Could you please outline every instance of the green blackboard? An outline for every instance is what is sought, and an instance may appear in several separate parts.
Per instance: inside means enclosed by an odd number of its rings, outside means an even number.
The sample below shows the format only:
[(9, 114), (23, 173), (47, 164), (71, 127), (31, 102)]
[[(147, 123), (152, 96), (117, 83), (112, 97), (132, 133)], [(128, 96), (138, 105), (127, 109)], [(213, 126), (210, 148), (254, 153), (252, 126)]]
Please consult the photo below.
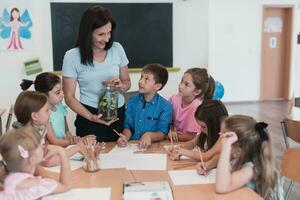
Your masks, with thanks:
[[(101, 5), (109, 10), (117, 23), (117, 27), (115, 31), (115, 40), (121, 43), (125, 50), (130, 63), (128, 64), (129, 68), (140, 68), (149, 63), (160, 63), (171, 68), (173, 65), (173, 46), (172, 7), (172, 3), (101, 3)], [(81, 16), (87, 8), (96, 4), (94, 3), (66, 3), (52, 2), (51, 5), (52, 40), (53, 48), (53, 57), (54, 71), (60, 71), (62, 66), (64, 53), (75, 46)]]

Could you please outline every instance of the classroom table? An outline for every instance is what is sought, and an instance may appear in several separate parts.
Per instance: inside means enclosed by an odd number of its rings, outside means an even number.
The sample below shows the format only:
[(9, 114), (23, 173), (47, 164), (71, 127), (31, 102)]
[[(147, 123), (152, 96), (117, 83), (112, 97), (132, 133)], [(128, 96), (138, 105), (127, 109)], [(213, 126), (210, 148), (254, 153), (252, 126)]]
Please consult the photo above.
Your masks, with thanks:
[[(197, 200), (201, 199), (210, 200), (231, 200), (235, 199), (242, 200), (258, 200), (262, 198), (250, 189), (245, 187), (243, 188), (227, 194), (216, 194), (214, 184), (207, 184), (176, 186), (173, 184), (167, 170), (161, 171), (143, 171), (120, 169), (101, 169), (96, 172), (86, 172), (82, 168), (72, 171), (73, 188), (111, 187), (111, 200), (122, 200), (123, 190), (123, 182), (146, 181), (168, 181), (171, 185), (174, 197), (174, 200)], [(176, 161), (168, 160), (167, 166), (168, 170), (173, 170), (182, 164), (182, 166), (193, 164), (193, 160), (181, 161), (180, 165)], [(162, 142), (152, 144), (150, 148), (147, 152), (152, 153), (160, 152), (161, 153), (167, 153), (162, 146), (167, 143), (164, 141)], [(115, 143), (107, 143), (105, 152), (109, 152), (115, 145)], [(58, 179), (58, 174), (51, 172), (43, 172), (54, 178)], [(182, 169), (195, 169), (196, 163), (194, 161), (194, 166), (189, 166)]]

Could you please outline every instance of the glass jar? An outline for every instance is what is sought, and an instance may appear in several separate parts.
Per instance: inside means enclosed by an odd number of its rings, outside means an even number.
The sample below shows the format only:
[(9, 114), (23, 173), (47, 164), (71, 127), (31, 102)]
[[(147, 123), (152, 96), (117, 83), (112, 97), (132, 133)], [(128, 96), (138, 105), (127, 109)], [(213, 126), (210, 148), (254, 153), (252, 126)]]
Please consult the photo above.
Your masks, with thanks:
[(117, 91), (113, 91), (108, 85), (104, 91), (100, 93), (99, 98), (98, 113), (102, 115), (101, 119), (108, 121), (115, 119), (118, 117), (118, 93)]
[(92, 158), (85, 158), (83, 164), (83, 169), (88, 172), (95, 172), (99, 170), (99, 165), (98, 161), (99, 162), (98, 158), (94, 157)]

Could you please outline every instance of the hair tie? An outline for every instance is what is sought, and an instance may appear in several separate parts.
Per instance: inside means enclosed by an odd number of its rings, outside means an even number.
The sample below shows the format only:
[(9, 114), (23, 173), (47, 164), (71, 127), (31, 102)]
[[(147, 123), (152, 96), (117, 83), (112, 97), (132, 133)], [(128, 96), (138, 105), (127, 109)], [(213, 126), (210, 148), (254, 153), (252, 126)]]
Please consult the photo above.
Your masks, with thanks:
[(265, 128), (269, 125), (267, 123), (263, 122), (259, 122), (255, 124), (255, 129), (259, 134), (260, 138), (262, 141), (266, 141), (269, 140), (269, 137), (266, 131), (265, 132)]
[(20, 156), (24, 159), (28, 158), (29, 154), (27, 150), (26, 150), (20, 145), (18, 145), (18, 149), (20, 153)]
[(22, 122), (17, 121), (13, 122), (12, 127), (16, 129), (23, 127), (23, 124), (21, 123)]

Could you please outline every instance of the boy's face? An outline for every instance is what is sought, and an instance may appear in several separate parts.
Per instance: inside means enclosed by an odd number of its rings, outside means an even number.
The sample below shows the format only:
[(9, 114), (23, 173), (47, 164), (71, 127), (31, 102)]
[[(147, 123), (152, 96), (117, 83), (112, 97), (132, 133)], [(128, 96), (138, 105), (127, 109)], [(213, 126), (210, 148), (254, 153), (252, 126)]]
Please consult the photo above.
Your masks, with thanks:
[(153, 74), (152, 74), (148, 72), (142, 72), (141, 76), (138, 83), (139, 87), (139, 92), (145, 94), (150, 94), (155, 93), (161, 88), (161, 84), (156, 84), (154, 78)]

